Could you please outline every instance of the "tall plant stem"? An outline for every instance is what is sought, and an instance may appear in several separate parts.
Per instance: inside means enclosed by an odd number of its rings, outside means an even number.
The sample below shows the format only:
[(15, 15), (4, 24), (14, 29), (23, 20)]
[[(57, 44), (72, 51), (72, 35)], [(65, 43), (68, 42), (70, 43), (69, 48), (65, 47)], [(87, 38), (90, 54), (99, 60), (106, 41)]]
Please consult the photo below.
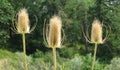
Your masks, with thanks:
[(97, 43), (95, 43), (94, 55), (93, 57), (92, 68), (91, 70), (94, 70), (94, 68), (96, 57), (97, 45)]
[(26, 46), (25, 37), (25, 33), (22, 33), (23, 46), (24, 58), (24, 69), (27, 70), (28, 70), (27, 66), (26, 55)]
[(56, 48), (53, 47), (52, 49), (53, 51), (53, 56), (54, 66), (54, 70), (56, 70), (57, 66), (56, 68)]

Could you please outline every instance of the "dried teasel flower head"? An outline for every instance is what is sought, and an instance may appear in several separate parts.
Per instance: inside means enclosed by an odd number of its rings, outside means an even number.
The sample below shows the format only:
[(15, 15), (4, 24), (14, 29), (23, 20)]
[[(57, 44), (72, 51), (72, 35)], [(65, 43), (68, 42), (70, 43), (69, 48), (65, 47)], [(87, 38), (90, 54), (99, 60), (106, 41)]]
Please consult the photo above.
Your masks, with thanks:
[(53, 16), (50, 20), (50, 24), (49, 35), (49, 42), (48, 43), (50, 47), (60, 47), (61, 41), (61, 29), (62, 25), (61, 18), (57, 16)]
[[(109, 25), (107, 26), (109, 27), (105, 27), (106, 31), (106, 35), (104, 39), (103, 39), (102, 35), (103, 37), (103, 31), (102, 30), (103, 26), (99, 20), (95, 19), (92, 24), (91, 35), (91, 40), (89, 37), (88, 29), (86, 32), (86, 35), (83, 30), (83, 33), (85, 38), (87, 42), (91, 43), (102, 44), (104, 43), (109, 36), (110, 32), (108, 32), (111, 31), (111, 29)], [(109, 29), (109, 31), (108, 30), (106, 29)]]
[[(37, 16), (34, 15), (36, 20), (36, 22), (30, 29), (30, 25), (29, 16), (27, 10), (24, 8), (20, 10), (17, 15), (18, 16), (17, 21), (16, 23), (16, 20), (12, 20), (13, 26), (13, 28), (11, 28), (14, 32), (20, 34), (24, 33), (28, 33), (32, 32), (35, 28), (37, 24), (38, 19), (37, 21)], [(14, 18), (13, 17), (13, 19), (14, 19)], [(15, 22), (15, 23), (14, 24), (14, 22)]]
[(102, 26), (99, 20), (95, 19), (92, 24), (91, 37), (91, 42), (95, 43), (99, 43), (97, 44), (102, 43)]
[(18, 14), (18, 22), (16, 28), (17, 28), (17, 32), (20, 33), (30, 33), (30, 28), (29, 21), (29, 17), (26, 9), (24, 8), (25, 9), (21, 9)]
[(60, 17), (55, 15), (50, 19), (50, 21), (49, 26), (45, 32), (46, 37), (43, 38), (47, 41), (45, 41), (48, 47), (53, 48), (60, 48), (61, 46), (61, 40), (62, 42), (61, 36), (62, 22)]

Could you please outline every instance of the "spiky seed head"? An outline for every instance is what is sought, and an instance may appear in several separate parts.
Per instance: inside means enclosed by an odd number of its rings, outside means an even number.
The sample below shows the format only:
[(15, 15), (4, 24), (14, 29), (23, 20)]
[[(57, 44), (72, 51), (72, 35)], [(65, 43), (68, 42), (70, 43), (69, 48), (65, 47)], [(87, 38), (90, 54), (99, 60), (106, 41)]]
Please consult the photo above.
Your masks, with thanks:
[(18, 19), (17, 28), (17, 32), (20, 33), (29, 33), (30, 31), (29, 21), (29, 17), (26, 9), (21, 9), (18, 14)]
[(92, 24), (91, 37), (91, 42), (99, 44), (102, 43), (102, 26), (99, 20), (95, 19)]
[(62, 23), (61, 18), (57, 16), (53, 16), (50, 20), (49, 34), (48, 43), (49, 47), (51, 47), (60, 48), (61, 42), (61, 31)]

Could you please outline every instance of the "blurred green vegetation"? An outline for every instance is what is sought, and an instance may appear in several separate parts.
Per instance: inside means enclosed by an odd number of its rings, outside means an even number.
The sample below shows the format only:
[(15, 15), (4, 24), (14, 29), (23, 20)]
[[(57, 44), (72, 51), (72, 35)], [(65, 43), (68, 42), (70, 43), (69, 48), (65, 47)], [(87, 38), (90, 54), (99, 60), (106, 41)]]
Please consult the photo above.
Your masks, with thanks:
[[(8, 66), (2, 69), (3, 70), (23, 70), (22, 61), (22, 57), (23, 53), (21, 53), (22, 51), (22, 46), (21, 35), (15, 33), (11, 28), (12, 28), (13, 21), (17, 19), (16, 15), (18, 11), (22, 8), (26, 8), (28, 10), (30, 21), (31, 26), (34, 25), (36, 19), (35, 19), (34, 15), (36, 15), (38, 20), (36, 28), (32, 33), (26, 35), (27, 48), (28, 60), (28, 65), (30, 70), (39, 70), (37, 69), (46, 70), (52, 70), (53, 66), (52, 59), (52, 54), (51, 49), (45, 47), (43, 39), (43, 26), (45, 18), (46, 20), (46, 24), (48, 24), (50, 19), (52, 15), (56, 14), (60, 16), (62, 19), (62, 26), (64, 30), (65, 34), (65, 40), (64, 38), (63, 48), (59, 49), (57, 49), (58, 70), (90, 70), (93, 52), (94, 45), (92, 44), (87, 43), (83, 35), (82, 30), (82, 26), (84, 29), (84, 31), (87, 31), (87, 27), (90, 34), (90, 27), (94, 18), (98, 18), (103, 24), (107, 26), (110, 25), (111, 29), (110, 35), (105, 43), (99, 46), (97, 50), (97, 57), (96, 66), (95, 70), (119, 70), (120, 65), (119, 61), (120, 61), (120, 23), (120, 18), (119, 20), (120, 14), (120, 1), (118, 0), (0, 0), (0, 66), (3, 65)], [(105, 31), (103, 28), (103, 39), (105, 36)]]
[[(60, 57), (60, 56), (57, 52), (57, 70), (90, 70), (91, 68), (92, 55), (90, 54), (86, 54), (85, 56), (77, 54), (75, 54), (72, 58), (68, 58)], [(51, 51), (44, 53), (38, 50), (37, 49), (37, 53), (36, 51), (35, 53), (28, 56), (27, 57), (27, 62), (29, 70), (53, 70), (53, 64), (52, 55), (52, 51)], [(5, 50), (0, 50), (0, 53), (3, 53), (3, 55), (0, 55), (0, 70), (22, 70), (24, 69), (23, 64), (23, 53), (19, 52), (13, 53), (9, 51)], [(105, 64), (100, 62), (99, 61), (98, 59), (95, 63), (95, 70), (119, 70), (120, 66), (119, 68), (120, 62), (120, 58), (118, 57), (114, 57), (109, 64)]]

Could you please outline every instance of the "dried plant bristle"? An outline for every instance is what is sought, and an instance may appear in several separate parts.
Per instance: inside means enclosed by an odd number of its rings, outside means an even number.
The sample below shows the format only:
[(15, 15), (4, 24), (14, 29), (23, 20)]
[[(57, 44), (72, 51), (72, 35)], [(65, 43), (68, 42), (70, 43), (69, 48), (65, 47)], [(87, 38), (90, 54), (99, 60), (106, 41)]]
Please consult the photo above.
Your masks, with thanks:
[(102, 26), (99, 20), (95, 19), (93, 22), (92, 26), (91, 35), (91, 42), (96, 43), (102, 43)]
[(29, 33), (30, 28), (29, 23), (29, 17), (26, 9), (21, 9), (18, 14), (18, 18), (17, 29), (18, 33)]

